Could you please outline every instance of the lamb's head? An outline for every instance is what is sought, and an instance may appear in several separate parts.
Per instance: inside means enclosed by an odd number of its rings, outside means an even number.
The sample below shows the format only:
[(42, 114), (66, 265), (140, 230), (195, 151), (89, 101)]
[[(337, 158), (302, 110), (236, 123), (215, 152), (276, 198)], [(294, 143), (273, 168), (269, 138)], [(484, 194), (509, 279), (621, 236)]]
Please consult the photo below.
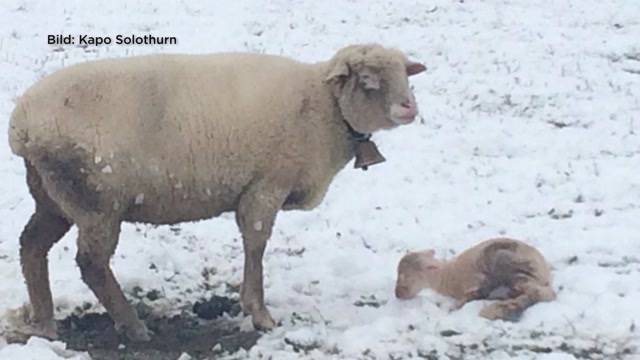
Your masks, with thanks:
[(409, 85), (408, 76), (417, 74), (427, 69), (424, 65), (411, 61), (400, 51), (373, 45), (353, 45), (339, 50), (329, 63), (329, 67), (325, 81), (331, 86), (333, 94), (337, 100), (343, 116), (352, 128), (360, 133), (369, 134), (377, 130), (391, 128), (412, 122), (418, 112), (416, 101)]
[(442, 262), (434, 258), (435, 250), (425, 250), (418, 252), (411, 252), (405, 255), (399, 262), (397, 270), (397, 278), (395, 290), (396, 297), (402, 299), (407, 299), (415, 297), (423, 288), (432, 288), (438, 279), (438, 269), (440, 269)]

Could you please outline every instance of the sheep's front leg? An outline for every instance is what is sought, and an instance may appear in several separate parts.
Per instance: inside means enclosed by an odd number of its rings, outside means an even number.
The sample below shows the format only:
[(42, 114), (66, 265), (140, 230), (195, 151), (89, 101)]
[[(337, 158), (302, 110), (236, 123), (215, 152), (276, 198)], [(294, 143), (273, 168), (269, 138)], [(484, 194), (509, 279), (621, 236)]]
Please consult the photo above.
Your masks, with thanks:
[(134, 309), (127, 301), (109, 266), (109, 261), (116, 248), (120, 231), (120, 222), (109, 219), (99, 218), (77, 224), (79, 229), (78, 244), (78, 249), (76, 260), (81, 271), (82, 279), (94, 293), (100, 302), (105, 308), (115, 323), (116, 330), (125, 334), (131, 341), (150, 341), (150, 335), (145, 325), (139, 319)]
[(491, 286), (488, 281), (488, 277), (481, 273), (477, 273), (473, 275), (473, 280), (469, 288), (465, 289), (463, 293), (457, 298), (454, 306), (454, 310), (457, 310), (461, 308), (467, 303), (476, 300), (483, 299), (487, 297), (490, 291), (489, 287)]
[(457, 298), (454, 305), (453, 310), (458, 310), (460, 309), (467, 303), (474, 300), (481, 299), (482, 295), (479, 287), (473, 287), (473, 288), (466, 290), (463, 295), (459, 298)]
[(275, 327), (275, 322), (264, 304), (263, 273), (262, 259), (268, 239), (270, 238), (277, 213), (284, 202), (289, 191), (277, 186), (271, 186), (265, 183), (260, 183), (252, 186), (241, 197), (236, 214), (236, 220), (243, 237), (244, 257), (244, 277), (241, 289), (241, 304), (244, 312), (251, 315), (253, 324), (256, 329), (267, 330)]

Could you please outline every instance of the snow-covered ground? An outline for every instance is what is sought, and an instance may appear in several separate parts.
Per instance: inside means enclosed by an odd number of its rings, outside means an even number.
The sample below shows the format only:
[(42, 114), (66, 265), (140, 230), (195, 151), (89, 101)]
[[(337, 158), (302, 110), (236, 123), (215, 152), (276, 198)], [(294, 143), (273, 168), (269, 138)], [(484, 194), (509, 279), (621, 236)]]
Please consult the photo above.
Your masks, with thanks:
[[(164, 52), (202, 53), (233, 50), (282, 54), (306, 61), (325, 60), (337, 49), (351, 43), (376, 42), (401, 48), (430, 68), (412, 80), (423, 118), (404, 128), (376, 134), (374, 138), (389, 161), (366, 172), (352, 170), (350, 165), (337, 176), (324, 202), (315, 211), (281, 213), (265, 259), (267, 304), (282, 326), (263, 336), (250, 351), (228, 355), (233, 358), (458, 359), (509, 359), (640, 358), (640, 244), (640, 3), (636, 0), (601, 1), (591, 0), (508, 0), (298, 1), (294, 0), (176, 1), (59, 1), (3, 0), (0, 12), (0, 133), (5, 134), (14, 98), (42, 76), (70, 64), (95, 59)], [(450, 256), (485, 238), (504, 234), (523, 239), (540, 249), (553, 266), (558, 300), (530, 308), (519, 323), (490, 322), (476, 316), (483, 302), (473, 302), (458, 311), (449, 312), (451, 301), (427, 292), (410, 301), (397, 301), (393, 295), (395, 265), (407, 250), (433, 247), (440, 256)], [(136, 286), (159, 290), (163, 296), (155, 310), (167, 311), (213, 293), (221, 294), (241, 280), (242, 255), (239, 234), (230, 214), (217, 219), (170, 228), (126, 224), (112, 265), (127, 293)], [(18, 236), (34, 207), (24, 180), (24, 167), (5, 141), (0, 141), (0, 315), (28, 301), (18, 259)], [(83, 284), (74, 262), (75, 231), (71, 231), (49, 254), (56, 317), (65, 317), (78, 306), (97, 301)], [(47, 46), (47, 34), (148, 34), (178, 37), (177, 46)], [(7, 345), (0, 336), (0, 359), (80, 359), (87, 355), (64, 352), (64, 345), (33, 338), (27, 345)]]

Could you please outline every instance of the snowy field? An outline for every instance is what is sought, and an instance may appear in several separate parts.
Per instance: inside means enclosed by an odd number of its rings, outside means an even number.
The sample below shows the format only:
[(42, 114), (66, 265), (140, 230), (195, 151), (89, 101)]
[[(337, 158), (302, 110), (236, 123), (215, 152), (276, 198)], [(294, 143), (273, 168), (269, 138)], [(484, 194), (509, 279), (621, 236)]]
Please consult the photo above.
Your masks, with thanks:
[[(0, 133), (5, 134), (15, 98), (41, 77), (70, 64), (96, 59), (152, 53), (203, 53), (234, 50), (280, 54), (311, 62), (328, 59), (338, 48), (351, 43), (376, 42), (400, 48), (427, 65), (428, 71), (411, 79), (422, 115), (413, 125), (373, 136), (388, 161), (365, 172), (355, 171), (350, 163), (335, 179), (323, 204), (313, 211), (281, 213), (265, 256), (266, 303), (282, 326), (264, 335), (251, 350), (221, 355), (228, 358), (315, 359), (640, 359), (640, 136), (640, 1), (563, 0), (299, 1), (110, 1), (106, 2), (3, 0), (0, 12)], [(408, 250), (434, 247), (439, 256), (449, 257), (481, 240), (499, 235), (520, 238), (539, 248), (553, 266), (558, 300), (529, 308), (519, 323), (489, 322), (476, 315), (484, 302), (473, 302), (458, 311), (450, 311), (452, 301), (427, 291), (411, 301), (397, 301), (393, 294), (396, 262)], [(171, 312), (212, 294), (238, 297), (230, 290), (241, 281), (242, 246), (231, 214), (216, 219), (169, 228), (126, 224), (112, 266), (128, 295), (137, 287), (160, 292), (161, 299), (149, 303), (155, 312)], [(18, 258), (18, 236), (34, 208), (24, 180), (22, 160), (12, 155), (5, 136), (0, 143), (0, 320), (28, 301)], [(72, 230), (49, 254), (56, 318), (63, 318), (79, 307), (103, 311), (82, 281), (74, 260), (76, 231)], [(48, 33), (107, 35), (130, 34), (178, 37), (177, 46), (51, 46), (46, 43)], [(0, 336), (0, 359), (86, 359), (88, 354), (63, 351), (66, 345), (33, 338), (27, 345), (9, 344)], [(251, 322), (240, 316), (233, 318), (245, 329)]]

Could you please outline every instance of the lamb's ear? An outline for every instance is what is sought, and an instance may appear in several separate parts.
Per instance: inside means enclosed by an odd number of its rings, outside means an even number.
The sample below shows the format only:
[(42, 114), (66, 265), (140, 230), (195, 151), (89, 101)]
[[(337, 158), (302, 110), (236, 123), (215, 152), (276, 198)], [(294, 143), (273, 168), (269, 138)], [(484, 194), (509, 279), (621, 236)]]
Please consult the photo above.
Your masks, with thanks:
[(366, 66), (358, 71), (359, 82), (362, 87), (367, 90), (378, 90), (380, 87), (380, 77), (379, 72), (370, 67)]
[(339, 82), (343, 80), (350, 75), (350, 69), (346, 61), (337, 61), (332, 63), (327, 75), (324, 81), (328, 83), (335, 82)]
[(424, 270), (433, 270), (438, 269), (441, 267), (441, 263), (436, 261), (427, 261), (421, 265)]
[(410, 76), (418, 74), (426, 70), (426, 66), (422, 64), (417, 62), (409, 61), (406, 65), (406, 72), (408, 76)]
[(428, 250), (424, 250), (422, 253), (427, 256), (433, 258), (435, 255), (435, 251), (434, 249), (430, 249)]

